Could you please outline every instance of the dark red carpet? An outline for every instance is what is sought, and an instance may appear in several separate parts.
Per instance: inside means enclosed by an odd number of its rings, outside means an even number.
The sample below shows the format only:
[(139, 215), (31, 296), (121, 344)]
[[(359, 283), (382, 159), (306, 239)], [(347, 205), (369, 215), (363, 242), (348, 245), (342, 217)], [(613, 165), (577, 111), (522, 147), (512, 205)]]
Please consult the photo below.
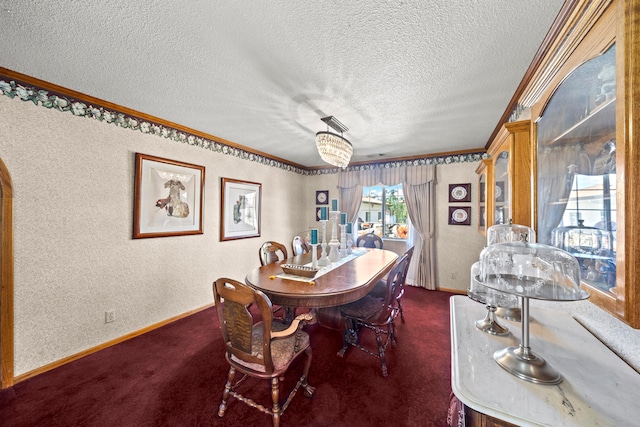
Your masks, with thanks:
[[(272, 418), (232, 398), (224, 418), (218, 418), (217, 411), (228, 370), (215, 308), (211, 308), (17, 384), (11, 388), (0, 391), (0, 426), (7, 426), (241, 426), (270, 426)], [(397, 322), (398, 347), (388, 349), (387, 360), (390, 376), (385, 380), (381, 374), (379, 360), (352, 347), (343, 360), (335, 356), (342, 344), (339, 332), (314, 325), (306, 326), (311, 336), (314, 357), (308, 380), (317, 389), (312, 399), (307, 399), (300, 390), (281, 419), (281, 426), (446, 426), (450, 391), (449, 293), (408, 287), (403, 300), (406, 323)], [(298, 363), (289, 370), (282, 394), (301, 374), (302, 363)], [(254, 383), (262, 395), (262, 403), (270, 405), (270, 394), (267, 381)]]

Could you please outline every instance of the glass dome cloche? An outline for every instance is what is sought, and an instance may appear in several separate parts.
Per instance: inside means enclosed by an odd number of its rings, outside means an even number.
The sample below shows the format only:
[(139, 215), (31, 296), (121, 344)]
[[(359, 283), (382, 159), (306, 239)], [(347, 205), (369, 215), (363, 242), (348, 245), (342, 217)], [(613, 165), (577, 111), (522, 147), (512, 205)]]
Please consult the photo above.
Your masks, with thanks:
[(494, 360), (506, 371), (523, 380), (539, 384), (553, 385), (562, 382), (562, 375), (543, 359), (532, 351), (529, 345), (529, 298), (562, 301), (574, 301), (588, 298), (589, 294), (580, 288), (580, 265), (574, 256), (559, 248), (545, 244), (518, 242), (500, 243), (489, 246), (482, 251), (480, 257), (480, 272), (477, 280), (482, 285), (500, 292), (516, 295), (521, 298), (522, 312), (522, 340), (519, 346), (507, 347), (494, 353)]
[(479, 281), (482, 285), (498, 291), (504, 292), (519, 296), (536, 299), (568, 301), (579, 300), (588, 298), (589, 294), (580, 288), (580, 266), (575, 257), (563, 250), (549, 245), (533, 243), (513, 242), (494, 244), (483, 249), (480, 256), (480, 270)]
[(536, 235), (534, 230), (530, 227), (509, 222), (508, 224), (497, 224), (490, 227), (487, 231), (487, 246), (489, 246), (497, 243), (520, 242), (525, 242), (532, 243), (536, 241)]
[(517, 296), (493, 290), (483, 285), (478, 281), (480, 273), (480, 262), (475, 262), (471, 268), (470, 286), (468, 292), (468, 297), (475, 301), (486, 305), (487, 311), (485, 318), (475, 322), (476, 328), (484, 332), (494, 335), (508, 335), (509, 329), (497, 321), (496, 316), (497, 307), (507, 307), (505, 308), (519, 307)]

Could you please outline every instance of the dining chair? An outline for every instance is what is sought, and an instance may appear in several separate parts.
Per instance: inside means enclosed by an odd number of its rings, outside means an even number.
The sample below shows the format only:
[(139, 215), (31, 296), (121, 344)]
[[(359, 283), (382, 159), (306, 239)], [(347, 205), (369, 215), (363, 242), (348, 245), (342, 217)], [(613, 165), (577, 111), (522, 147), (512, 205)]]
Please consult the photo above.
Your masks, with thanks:
[[(272, 416), (274, 427), (279, 426), (280, 418), (289, 405), (298, 390), (301, 386), (306, 397), (311, 397), (315, 390), (307, 381), (312, 358), (309, 336), (302, 328), (305, 323), (312, 320), (312, 315), (308, 313), (301, 314), (288, 324), (273, 320), (271, 302), (265, 294), (233, 279), (220, 278), (213, 283), (213, 293), (226, 350), (226, 359), (230, 367), (218, 413), (218, 417), (223, 417), (227, 408), (229, 395), (252, 407)], [(263, 405), (237, 391), (237, 387), (246, 381), (247, 377), (270, 380), (271, 404)], [(307, 355), (302, 374), (284, 402), (280, 403), (279, 383), (292, 363), (303, 354)], [(234, 382), (236, 372), (242, 373), (242, 378)], [(250, 391), (245, 385), (243, 393)]]
[[(338, 353), (338, 357), (343, 357), (349, 347), (353, 346), (380, 360), (383, 378), (388, 376), (388, 369), (386, 363), (385, 353), (389, 343), (396, 348), (395, 321), (399, 311), (397, 303), (397, 298), (401, 288), (401, 282), (405, 279), (410, 259), (409, 255), (405, 253), (398, 260), (387, 276), (384, 299), (377, 298), (368, 294), (364, 297), (354, 302), (341, 306), (339, 311), (344, 319), (343, 336), (343, 347)], [(360, 344), (362, 332), (367, 329), (374, 332), (378, 349), (375, 352)]]
[(292, 240), (292, 251), (294, 256), (301, 255), (309, 252), (310, 248), (309, 244), (302, 235), (295, 235)]
[(366, 233), (359, 236), (356, 240), (356, 246), (359, 247), (374, 248), (383, 249), (383, 241), (381, 237), (375, 234), (371, 233)]
[(288, 253), (286, 248), (283, 244), (273, 241), (267, 241), (262, 244), (259, 250), (259, 255), (260, 261), (262, 266), (287, 259), (288, 257)]
[[(399, 313), (402, 322), (406, 322), (405, 321), (403, 310), (401, 303), (401, 299), (404, 294), (404, 288), (408, 271), (408, 267), (410, 264), (414, 250), (413, 246), (404, 253), (408, 259), (407, 265), (407, 269), (404, 273), (404, 277), (402, 279), (399, 283), (400, 289), (396, 298)], [(371, 296), (382, 299), (385, 295), (386, 291), (386, 278), (377, 282), (373, 289), (369, 293)]]

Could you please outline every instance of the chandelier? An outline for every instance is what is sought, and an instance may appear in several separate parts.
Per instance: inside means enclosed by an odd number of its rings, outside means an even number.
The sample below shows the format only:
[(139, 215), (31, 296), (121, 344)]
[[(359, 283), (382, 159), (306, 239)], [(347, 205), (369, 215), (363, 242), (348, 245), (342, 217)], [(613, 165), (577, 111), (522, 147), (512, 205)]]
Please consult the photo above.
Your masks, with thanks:
[(321, 158), (326, 162), (337, 167), (346, 168), (353, 153), (353, 149), (351, 143), (341, 135), (349, 129), (332, 116), (320, 119), (329, 126), (341, 134), (340, 135), (328, 131), (321, 131), (316, 134), (316, 145)]

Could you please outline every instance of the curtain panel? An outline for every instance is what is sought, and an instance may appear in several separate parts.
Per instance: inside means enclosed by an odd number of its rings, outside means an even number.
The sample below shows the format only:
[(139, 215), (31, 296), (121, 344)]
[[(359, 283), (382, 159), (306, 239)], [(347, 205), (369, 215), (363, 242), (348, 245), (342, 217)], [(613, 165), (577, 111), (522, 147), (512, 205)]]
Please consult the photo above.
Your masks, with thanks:
[(413, 235), (414, 254), (407, 278), (407, 284), (424, 287), (428, 289), (436, 289), (435, 276), (435, 194), (434, 187), (436, 179), (436, 165), (422, 165), (393, 168), (375, 168), (353, 171), (340, 172), (338, 178), (338, 187), (340, 191), (341, 203), (351, 221), (355, 220), (362, 198), (362, 192), (364, 187), (379, 185), (384, 185), (388, 186), (402, 184), (405, 201), (412, 226), (413, 232), (410, 239)]

